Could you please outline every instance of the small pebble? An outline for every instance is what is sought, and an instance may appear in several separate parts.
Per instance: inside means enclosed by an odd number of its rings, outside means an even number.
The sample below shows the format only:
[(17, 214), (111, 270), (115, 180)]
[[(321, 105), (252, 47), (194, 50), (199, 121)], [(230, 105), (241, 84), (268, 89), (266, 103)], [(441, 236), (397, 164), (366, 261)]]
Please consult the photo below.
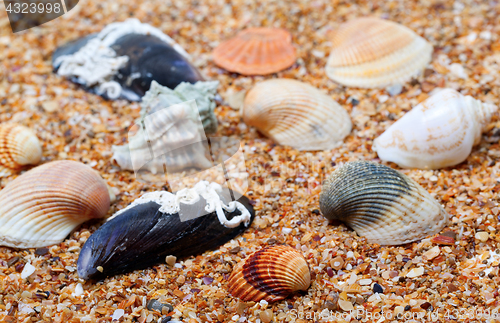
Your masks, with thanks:
[(386, 88), (386, 91), (392, 96), (394, 96), (400, 94), (402, 92), (403, 86), (400, 84), (397, 84), (390, 86)]
[(42, 256), (47, 254), (49, 253), (49, 249), (45, 247), (43, 248), (39, 248), (35, 250), (35, 254), (38, 255)]
[(383, 293), (383, 289), (382, 286), (377, 283), (376, 282), (373, 286), (373, 292), (376, 293)]
[(28, 277), (34, 273), (36, 269), (36, 268), (29, 263), (27, 263), (24, 267), (22, 272), (21, 273), (21, 278), (24, 279)]
[(172, 268), (175, 264), (177, 259), (175, 256), (169, 255), (170, 256), (166, 256), (166, 261), (167, 265), (171, 266)]
[(123, 309), (116, 309), (113, 314), (112, 319), (113, 321), (117, 320), (116, 321), (120, 320), (120, 318), (124, 316), (125, 313)]
[(259, 316), (260, 318), (263, 323), (270, 323), (272, 321), (273, 317), (273, 313), (271, 309), (266, 309), (268, 310), (262, 311), (259, 314)]
[(414, 268), (411, 270), (406, 275), (407, 278), (412, 278), (420, 276), (424, 274), (424, 268), (422, 267), (416, 267), (418, 268)]
[(339, 256), (337, 256), (337, 257), (331, 260), (330, 259), (330, 264), (333, 269), (338, 270), (342, 268), (344, 264), (344, 260)]
[(480, 231), (482, 232), (477, 232), (475, 236), (475, 238), (483, 242), (486, 242), (489, 238), (489, 233), (484, 231)]
[(173, 311), (174, 310), (173, 306), (167, 303), (162, 303), (155, 299), (151, 299), (147, 304), (147, 309), (151, 311), (156, 311), (160, 313), (165, 314)]

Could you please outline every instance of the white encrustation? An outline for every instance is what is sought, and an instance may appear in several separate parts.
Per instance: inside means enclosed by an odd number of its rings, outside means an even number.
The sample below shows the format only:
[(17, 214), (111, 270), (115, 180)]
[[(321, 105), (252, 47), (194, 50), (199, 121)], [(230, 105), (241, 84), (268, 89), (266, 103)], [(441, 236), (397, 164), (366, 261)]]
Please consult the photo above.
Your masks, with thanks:
[(129, 60), (129, 56), (118, 56), (111, 47), (119, 38), (132, 33), (138, 34), (151, 35), (156, 37), (173, 47), (177, 52), (189, 60), (190, 58), (186, 51), (171, 38), (158, 29), (148, 24), (142, 23), (137, 19), (133, 18), (120, 22), (112, 23), (108, 25), (99, 33), (76, 52), (70, 55), (63, 55), (54, 60), (54, 66), (59, 66), (57, 73), (62, 76), (78, 78), (79, 82), (89, 87), (96, 86), (96, 93), (100, 95), (105, 93), (111, 99), (116, 99), (121, 96), (122, 89), (121, 85), (112, 79), (119, 69), (125, 66)]
[[(166, 191), (158, 191), (146, 193), (134, 201), (125, 208), (115, 213), (108, 221), (113, 218), (138, 205), (154, 202), (160, 205), (159, 212), (172, 214), (180, 212), (180, 203), (191, 205), (196, 203), (200, 200), (200, 196), (206, 200), (205, 211), (208, 213), (216, 212), (220, 224), (228, 228), (234, 228), (244, 223), (247, 227), (251, 219), (251, 214), (243, 204), (238, 201), (232, 201), (225, 205), (220, 196), (223, 192), (221, 184), (205, 181), (200, 181), (191, 188), (185, 188), (175, 193), (171, 193)], [(240, 211), (240, 215), (234, 217), (230, 220), (227, 219), (223, 211), (234, 212), (236, 209)]]

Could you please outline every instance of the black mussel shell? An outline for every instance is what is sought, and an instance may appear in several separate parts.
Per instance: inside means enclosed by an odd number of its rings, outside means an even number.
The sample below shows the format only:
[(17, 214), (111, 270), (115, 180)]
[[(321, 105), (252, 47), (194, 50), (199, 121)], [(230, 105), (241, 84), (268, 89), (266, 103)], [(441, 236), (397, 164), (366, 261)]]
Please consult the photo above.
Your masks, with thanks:
[[(234, 228), (227, 228), (220, 223), (215, 212), (182, 222), (178, 213), (172, 214), (158, 212), (160, 205), (155, 202), (148, 202), (133, 207), (108, 221), (92, 234), (85, 243), (80, 253), (77, 265), (78, 274), (81, 279), (99, 279), (140, 269), (144, 269), (160, 263), (164, 263), (166, 256), (171, 255), (181, 258), (199, 254), (214, 249), (236, 237), (249, 227), (242, 223)], [(181, 212), (193, 213), (202, 211), (207, 203), (201, 196), (200, 201), (190, 206), (181, 204)], [(255, 214), (247, 197), (243, 196), (238, 199), (250, 213), (252, 222)], [(224, 212), (228, 220), (242, 213), (236, 209), (233, 213)]]
[[(122, 91), (120, 98), (132, 101), (140, 101), (142, 97), (148, 91), (153, 80), (164, 86), (173, 89), (182, 82), (194, 83), (205, 80), (198, 70), (183, 56), (170, 45), (155, 36), (132, 33), (119, 38), (111, 47), (116, 52), (117, 56), (128, 56), (129, 59), (126, 65), (120, 69), (113, 79), (121, 85)], [(92, 34), (75, 41), (73, 41), (57, 49), (52, 58), (55, 72), (59, 66), (55, 66), (55, 60), (62, 55), (69, 55), (75, 53), (83, 47), (90, 39), (94, 38), (98, 34)], [(70, 80), (81, 85), (89, 92), (95, 93), (94, 89), (88, 87), (80, 82), (77, 77), (72, 77)], [(103, 98), (109, 99), (104, 93)]]

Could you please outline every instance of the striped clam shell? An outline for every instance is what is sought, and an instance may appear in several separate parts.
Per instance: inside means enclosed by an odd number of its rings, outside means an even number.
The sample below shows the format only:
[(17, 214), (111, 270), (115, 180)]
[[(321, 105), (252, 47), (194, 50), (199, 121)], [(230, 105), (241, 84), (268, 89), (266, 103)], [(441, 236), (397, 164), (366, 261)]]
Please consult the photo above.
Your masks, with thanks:
[(410, 29), (397, 23), (373, 17), (365, 17), (352, 20), (341, 25), (334, 33), (332, 39), (332, 49), (326, 67), (326, 72), (329, 78), (339, 83), (347, 86), (369, 88), (379, 88), (391, 85), (404, 83), (423, 69), (430, 62), (433, 49), (431, 44)]
[(242, 112), (243, 119), (248, 125), (256, 127), (262, 133), (280, 144), (290, 146), (299, 150), (328, 150), (337, 147), (351, 131), (352, 125), (349, 115), (341, 106), (330, 97), (312, 86), (292, 79), (271, 79), (257, 84), (246, 95)]
[(270, 302), (278, 301), (285, 298), (290, 294), (296, 291), (309, 289), (311, 280), (310, 271), (306, 261), (300, 252), (288, 246), (280, 245), (264, 248), (252, 254), (235, 266), (229, 280), (229, 293), (233, 296), (239, 298), (244, 301), (252, 301), (256, 302), (263, 300)]
[(42, 150), (41, 145), (36, 135), (27, 127), (14, 123), (6, 123), (0, 125), (0, 177), (8, 176), (20, 170), (23, 166), (37, 164), (40, 162), (42, 155)]
[(296, 59), (296, 54), (295, 49), (292, 44), (292, 38), (290, 33), (284, 29), (276, 28), (248, 28), (240, 32), (234, 37), (221, 43), (213, 52), (213, 57), (215, 64), (229, 71), (239, 73), (245, 75), (265, 75), (275, 73), (285, 69), (293, 65)]
[(0, 193), (0, 245), (12, 247), (27, 248), (36, 248), (59, 243), (64, 240), (69, 233), (79, 225), (87, 220), (105, 216), (110, 206), (110, 198), (107, 186), (103, 179), (91, 168), (81, 163), (73, 161), (54, 161), (37, 167), (23, 174), (8, 184)]
[(437, 233), (443, 229), (448, 220), (448, 214), (432, 196), (417, 183), (407, 176), (387, 166), (367, 161), (357, 161), (347, 163), (334, 171), (324, 183), (320, 196), (320, 208), (324, 216), (331, 220), (336, 219), (345, 222), (361, 236), (366, 237), (369, 242), (384, 245), (395, 245), (408, 243)]

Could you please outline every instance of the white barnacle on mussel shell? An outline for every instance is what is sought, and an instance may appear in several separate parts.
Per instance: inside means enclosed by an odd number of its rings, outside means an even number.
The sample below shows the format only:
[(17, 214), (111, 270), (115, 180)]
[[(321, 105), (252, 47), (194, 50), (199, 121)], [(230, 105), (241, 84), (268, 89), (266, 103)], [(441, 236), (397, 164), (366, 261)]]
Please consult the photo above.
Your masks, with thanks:
[(411, 178), (389, 167), (377, 163), (365, 161), (357, 161), (348, 163), (336, 169), (324, 183), (320, 196), (320, 208), (324, 216), (331, 220), (339, 220), (345, 222), (361, 236), (366, 237), (369, 242), (384, 245), (394, 245), (408, 243), (437, 233), (443, 229), (448, 220), (448, 214), (443, 208), (430, 194)]
[(53, 56), (53, 65), (59, 75), (70, 78), (74, 82), (82, 85), (87, 89), (109, 99), (116, 99), (121, 98), (138, 102), (150, 86), (151, 82), (155, 80), (163, 85), (173, 88), (182, 82), (194, 83), (203, 79), (202, 75), (189, 61), (189, 55), (168, 36), (158, 29), (134, 19), (108, 24), (99, 34), (92, 34), (67, 44), (57, 49)]
[(212, 82), (182, 83), (172, 90), (153, 81), (150, 89), (143, 98), (142, 103), (141, 117), (129, 132), (129, 144), (121, 146), (113, 146), (113, 160), (123, 169), (136, 171), (147, 170), (154, 174), (165, 172), (175, 172), (189, 168), (205, 169), (214, 165), (209, 160), (206, 134), (215, 132), (217, 127), (217, 120), (214, 113), (215, 104), (214, 99), (218, 85), (217, 81)]
[(175, 193), (165, 192), (151, 192), (145, 194), (124, 209), (119, 211), (102, 226), (90, 236), (82, 248), (78, 261), (77, 267), (80, 278), (91, 279), (114, 275), (148, 267), (163, 262), (168, 254), (178, 258), (198, 254), (218, 247), (242, 233), (250, 224), (254, 217), (254, 211), (248, 199), (244, 196), (234, 199), (235, 192), (216, 183), (201, 181), (191, 188), (186, 188)]
[(493, 115), (498, 112), (498, 107), (492, 104), (483, 103), (469, 96), (465, 96), (452, 89), (442, 89), (415, 107), (392, 125), (380, 136), (374, 140), (373, 147), (381, 160), (393, 162), (404, 168), (435, 169), (456, 165), (467, 159), (471, 152), (474, 145), (479, 144), (483, 132), (487, 127)]

